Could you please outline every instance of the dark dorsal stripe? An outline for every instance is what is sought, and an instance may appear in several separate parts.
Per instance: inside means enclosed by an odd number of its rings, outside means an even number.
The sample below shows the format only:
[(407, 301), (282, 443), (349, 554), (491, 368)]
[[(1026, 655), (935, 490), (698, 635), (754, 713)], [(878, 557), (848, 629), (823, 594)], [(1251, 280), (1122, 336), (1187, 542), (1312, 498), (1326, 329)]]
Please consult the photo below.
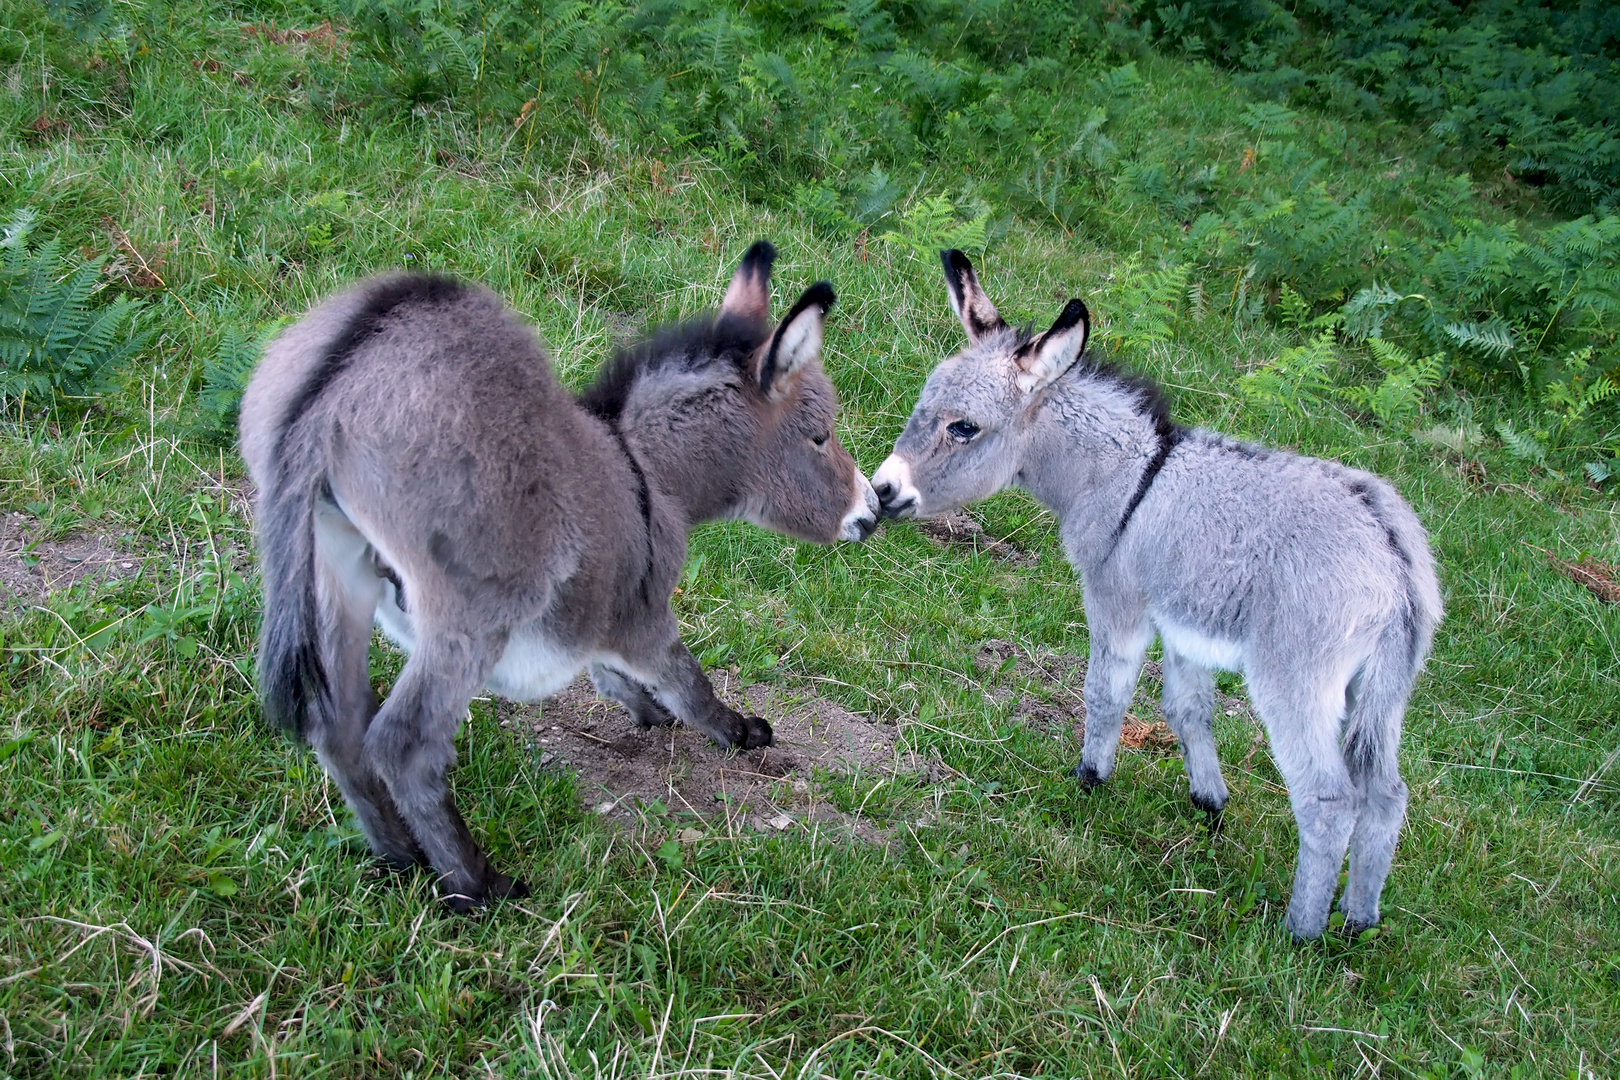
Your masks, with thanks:
[(1137, 486), (1114, 532), (1112, 541), (1115, 546), (1123, 535), (1134, 514), (1173, 451), (1183, 437), (1183, 429), (1169, 422), (1167, 418), (1162, 418), (1156, 426), (1158, 445), (1154, 454), (1143, 470)]
[(284, 444), (289, 432), (330, 384), (344, 371), (363, 342), (380, 330), (386, 319), (402, 306), (415, 303), (442, 303), (458, 299), (467, 291), (465, 285), (455, 279), (439, 275), (412, 274), (392, 279), (375, 289), (328, 346), (310, 375), (292, 398), (283, 415), (277, 438), (279, 444)]
[(613, 419), (607, 422), (636, 478), (639, 510), (643, 521), (646, 544), (646, 557), (638, 585), (639, 590), (644, 602), (651, 602), (649, 587), (653, 556), (653, 542), (650, 507), (650, 490), (646, 476), (617, 421)]

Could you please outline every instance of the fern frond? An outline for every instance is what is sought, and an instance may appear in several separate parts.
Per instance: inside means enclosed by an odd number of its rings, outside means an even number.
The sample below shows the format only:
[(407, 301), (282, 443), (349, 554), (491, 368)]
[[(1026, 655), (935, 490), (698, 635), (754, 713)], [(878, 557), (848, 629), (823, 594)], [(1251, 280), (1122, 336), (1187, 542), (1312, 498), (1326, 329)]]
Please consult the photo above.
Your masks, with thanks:
[(1485, 324), (1471, 322), (1446, 324), (1442, 329), (1446, 336), (1461, 347), (1474, 349), (1496, 360), (1504, 359), (1516, 348), (1511, 328), (1498, 319)]
[(1513, 456), (1539, 466), (1545, 466), (1547, 450), (1545, 445), (1530, 434), (1516, 431), (1508, 421), (1499, 421), (1495, 426), (1498, 434), (1503, 440), (1504, 445)]

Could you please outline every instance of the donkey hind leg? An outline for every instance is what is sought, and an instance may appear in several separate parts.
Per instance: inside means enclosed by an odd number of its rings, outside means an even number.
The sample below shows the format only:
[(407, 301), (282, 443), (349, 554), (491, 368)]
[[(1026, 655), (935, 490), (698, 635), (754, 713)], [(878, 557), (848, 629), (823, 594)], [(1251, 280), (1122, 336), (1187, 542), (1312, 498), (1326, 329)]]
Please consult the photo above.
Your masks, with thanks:
[[(1099, 785), (1111, 777), (1124, 714), (1134, 693), (1152, 631), (1149, 623), (1138, 615), (1136, 622), (1116, 627), (1110, 626), (1101, 618), (1096, 618), (1091, 625), (1092, 642), (1083, 690), (1086, 714), (1081, 764), (1073, 772), (1088, 787)], [(1093, 606), (1088, 595), (1087, 612), (1090, 620)]]
[(440, 878), (441, 896), (454, 911), (465, 912), (493, 900), (529, 895), (526, 885), (494, 870), (474, 840), (456, 806), (445, 774), (455, 762), (454, 737), (472, 697), (480, 689), (499, 656), (505, 639), (473, 638), (418, 624), (418, 644), (365, 736), (365, 752)]
[(668, 645), (643, 661), (638, 658), (633, 669), (633, 677), (646, 686), (658, 703), (683, 722), (693, 726), (721, 746), (749, 749), (771, 745), (774, 737), (770, 725), (761, 717), (745, 716), (726, 705), (718, 698), (701, 666), (676, 635), (672, 634)]
[(676, 722), (676, 716), (658, 702), (647, 688), (631, 677), (607, 665), (596, 663), (590, 666), (590, 678), (599, 694), (617, 701), (627, 709), (634, 724), (640, 727), (670, 726)]
[(1162, 707), (1166, 722), (1180, 742), (1193, 804), (1208, 815), (1212, 829), (1218, 827), (1221, 814), (1228, 799), (1228, 791), (1222, 776), (1212, 730), (1214, 706), (1214, 678), (1209, 669), (1190, 660), (1166, 644), (1164, 650)]
[(1295, 670), (1257, 672), (1258, 664), (1249, 671), (1252, 701), (1270, 737), (1274, 760), (1287, 785), (1299, 835), (1299, 850), (1292, 895), (1284, 923), (1296, 940), (1315, 938), (1324, 931), (1351, 834), (1357, 822), (1360, 798), (1345, 765), (1338, 738), (1344, 707), (1341, 682)]
[(1405, 642), (1400, 643), (1402, 654), (1385, 653), (1374, 658), (1352, 684), (1347, 696), (1349, 719), (1345, 750), (1346, 765), (1363, 804), (1351, 837), (1348, 882), (1340, 903), (1351, 933), (1377, 924), (1380, 918), (1379, 899), (1390, 868), (1407, 804), (1408, 788), (1399, 775), (1397, 753), (1402, 720), (1413, 673), (1404, 656)]
[(398, 870), (425, 861), (418, 843), (399, 812), (387, 788), (367, 762), (363, 747), (366, 730), (379, 707), (369, 679), (369, 653), (374, 613), (384, 591), (370, 560), (368, 543), (334, 504), (321, 502), (315, 514), (316, 583), (323, 665), (328, 679), (329, 696), (305, 733), (323, 767), (340, 788), (373, 852)]

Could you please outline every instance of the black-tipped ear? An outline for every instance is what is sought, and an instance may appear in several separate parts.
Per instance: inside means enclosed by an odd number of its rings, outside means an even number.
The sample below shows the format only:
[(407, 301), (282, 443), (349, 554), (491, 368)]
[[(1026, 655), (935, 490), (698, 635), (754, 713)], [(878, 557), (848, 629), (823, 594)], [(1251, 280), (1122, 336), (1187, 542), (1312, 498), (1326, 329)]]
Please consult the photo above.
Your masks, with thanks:
[(719, 309), (717, 319), (737, 319), (749, 322), (762, 323), (768, 318), (769, 309), (771, 272), (777, 253), (771, 242), (762, 239), (755, 242), (744, 255), (734, 275)]
[(951, 306), (961, 322), (971, 341), (976, 343), (986, 335), (1006, 326), (994, 305), (979, 286), (972, 264), (961, 250), (951, 249), (940, 252)]
[(758, 377), (760, 391), (773, 399), (780, 398), (805, 366), (819, 358), (824, 332), (825, 317), (836, 299), (836, 294), (828, 281), (819, 281), (806, 290), (779, 324), (761, 360)]
[(1089, 338), (1089, 312), (1083, 301), (1077, 298), (1070, 300), (1050, 328), (1019, 351), (1013, 359), (1018, 369), (1017, 382), (1021, 389), (1031, 393), (1044, 388), (1060, 376), (1079, 359)]

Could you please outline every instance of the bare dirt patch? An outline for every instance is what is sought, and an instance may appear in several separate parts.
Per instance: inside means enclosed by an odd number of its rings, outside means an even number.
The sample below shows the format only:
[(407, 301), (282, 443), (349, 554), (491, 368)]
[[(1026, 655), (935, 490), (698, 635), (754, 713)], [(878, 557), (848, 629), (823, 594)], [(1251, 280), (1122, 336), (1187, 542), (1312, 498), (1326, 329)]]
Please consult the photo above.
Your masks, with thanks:
[(1036, 553), (1024, 550), (1009, 542), (991, 537), (978, 522), (968, 515), (959, 511), (935, 517), (916, 520), (917, 529), (929, 540), (940, 546), (987, 554), (996, 559), (1017, 566), (1029, 567), (1039, 564), (1039, 557)]
[(38, 522), (27, 515), (13, 512), (0, 517), (0, 608), (13, 608), (40, 602), (49, 594), (65, 589), (82, 580), (112, 581), (138, 574), (145, 560), (152, 556), (124, 549), (118, 539), (102, 534), (75, 534), (61, 540), (38, 539)]
[[(1079, 656), (1028, 649), (1009, 641), (994, 639), (981, 643), (975, 658), (976, 665), (986, 673), (987, 693), (998, 702), (1010, 703), (1014, 714), (1022, 724), (1061, 737), (1071, 732), (1077, 742), (1083, 740), (1086, 711), (1082, 692), (1087, 661)], [(1122, 748), (1167, 752), (1177, 749), (1177, 740), (1165, 722), (1157, 700), (1164, 673), (1158, 661), (1146, 661), (1122, 728), (1120, 742)], [(1216, 692), (1216, 711), (1227, 716), (1252, 715), (1247, 702), (1243, 697)]]
[(726, 822), (728, 829), (773, 833), (812, 829), (886, 845), (890, 833), (857, 814), (844, 813), (827, 800), (816, 782), (830, 774), (876, 781), (899, 775), (936, 775), (944, 767), (899, 747), (897, 726), (873, 722), (829, 700), (796, 689), (756, 684), (742, 688), (728, 672), (711, 672), (720, 696), (738, 710), (765, 717), (774, 727), (775, 745), (751, 751), (728, 752), (684, 724), (654, 729), (637, 728), (619, 704), (598, 698), (585, 677), (541, 705), (513, 706), (501, 723), (531, 741), (543, 766), (573, 769), (584, 804), (611, 821), (628, 825), (637, 821), (639, 808), (657, 801), (673, 812)]

